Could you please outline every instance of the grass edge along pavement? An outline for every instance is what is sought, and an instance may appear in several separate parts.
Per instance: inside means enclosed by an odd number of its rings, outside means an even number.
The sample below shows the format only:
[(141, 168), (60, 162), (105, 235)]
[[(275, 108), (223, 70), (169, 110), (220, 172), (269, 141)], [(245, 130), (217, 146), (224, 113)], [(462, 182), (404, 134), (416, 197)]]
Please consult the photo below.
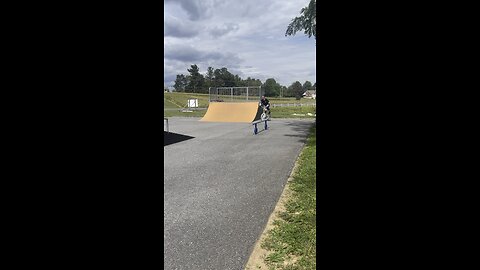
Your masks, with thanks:
[(265, 229), (260, 238), (257, 242), (245, 268), (246, 270), (261, 269), (282, 269), (286, 270), (301, 269), (316, 269), (316, 127), (312, 126), (307, 141), (298, 158), (294, 168), (274, 211), (270, 217)]

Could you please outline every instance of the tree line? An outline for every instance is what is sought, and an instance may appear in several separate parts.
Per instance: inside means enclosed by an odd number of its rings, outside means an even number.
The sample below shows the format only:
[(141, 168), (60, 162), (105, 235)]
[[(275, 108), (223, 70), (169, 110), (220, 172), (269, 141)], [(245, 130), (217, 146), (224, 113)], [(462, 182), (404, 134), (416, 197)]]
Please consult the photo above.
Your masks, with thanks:
[(205, 75), (201, 74), (197, 65), (195, 64), (188, 68), (187, 67), (188, 75), (177, 74), (174, 86), (175, 91), (181, 92), (200, 93), (208, 93), (208, 89), (211, 87), (236, 87), (261, 86), (265, 96), (272, 97), (295, 97), (299, 100), (305, 91), (317, 88), (316, 87), (316, 82), (312, 85), (311, 81), (307, 81), (302, 85), (298, 80), (287, 87), (280, 84), (273, 78), (268, 78), (263, 84), (261, 80), (249, 77), (243, 80), (240, 76), (230, 73), (227, 68), (223, 67), (217, 70), (209, 66)]

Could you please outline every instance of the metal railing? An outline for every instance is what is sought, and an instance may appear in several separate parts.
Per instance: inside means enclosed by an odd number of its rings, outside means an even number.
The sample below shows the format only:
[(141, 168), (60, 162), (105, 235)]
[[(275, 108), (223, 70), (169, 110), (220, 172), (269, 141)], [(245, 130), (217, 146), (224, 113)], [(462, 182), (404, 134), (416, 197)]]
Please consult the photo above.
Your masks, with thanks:
[(311, 106), (316, 106), (316, 103), (273, 103), (272, 102), (271, 107), (294, 107)]

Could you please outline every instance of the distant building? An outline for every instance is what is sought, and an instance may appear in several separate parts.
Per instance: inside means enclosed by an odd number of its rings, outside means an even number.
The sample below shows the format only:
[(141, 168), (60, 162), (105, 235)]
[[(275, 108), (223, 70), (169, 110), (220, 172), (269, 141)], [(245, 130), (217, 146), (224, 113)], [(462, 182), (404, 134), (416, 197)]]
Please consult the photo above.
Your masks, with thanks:
[(308, 90), (302, 95), (306, 98), (316, 99), (316, 90)]

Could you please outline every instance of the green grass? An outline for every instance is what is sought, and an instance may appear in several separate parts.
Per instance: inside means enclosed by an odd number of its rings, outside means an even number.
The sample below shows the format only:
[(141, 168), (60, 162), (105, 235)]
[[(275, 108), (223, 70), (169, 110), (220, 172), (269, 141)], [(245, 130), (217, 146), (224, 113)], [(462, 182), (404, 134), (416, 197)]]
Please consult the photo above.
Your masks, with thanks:
[(168, 100), (172, 103), (177, 104), (180, 108), (186, 107), (188, 99), (198, 99), (199, 105), (199, 107), (204, 108), (208, 107), (209, 100), (209, 96), (208, 94), (186, 93), (173, 92), (171, 93), (164, 93), (164, 100)]
[[(285, 206), (286, 210), (279, 215), (280, 219), (274, 221), (274, 228), (268, 232), (267, 237), (262, 244), (262, 248), (269, 250), (270, 254), (265, 259), (266, 265), (271, 269), (297, 270), (302, 269), (316, 269), (316, 128), (312, 127), (307, 143), (300, 156), (298, 162), (298, 170), (294, 173), (293, 178), (289, 185), (292, 194)], [(285, 265), (284, 261), (291, 262)]]
[[(173, 102), (181, 105), (181, 108), (187, 104), (187, 100), (191, 98), (197, 98), (199, 101), (199, 107), (208, 107), (209, 95), (207, 94), (189, 93), (174, 92), (170, 93), (164, 93), (164, 98)], [(294, 103), (309, 104), (317, 102), (315, 99), (308, 99), (304, 98), (297, 100), (294, 98), (281, 98), (267, 97), (273, 105), (274, 104)], [(230, 95), (220, 96), (226, 102), (230, 101), (231, 96), (230, 98)], [(240, 96), (235, 98), (241, 98)]]
[(164, 99), (164, 108), (169, 108), (167, 109), (175, 108), (179, 108), (179, 106), (171, 101), (165, 98)]
[[(271, 108), (272, 118), (315, 118), (315, 116), (310, 116), (306, 113), (310, 113), (314, 115), (316, 114), (316, 107), (312, 106), (301, 106), (297, 107), (277, 107)], [(301, 114), (299, 115), (292, 115), (294, 114)]]
[(268, 98), (267, 96), (267, 99), (269, 99), (270, 103), (275, 104), (294, 103), (299, 104), (307, 104), (316, 103), (316, 100), (314, 99), (302, 98), (299, 100), (294, 99), (296, 98)]
[[(164, 117), (170, 117), (174, 116), (185, 117), (203, 117), (207, 110), (200, 110), (190, 113), (186, 113), (179, 111), (186, 106), (187, 100), (194, 98), (198, 99), (200, 109), (201, 108), (207, 108), (209, 103), (209, 94), (187, 93), (174, 92), (172, 93), (164, 93), (164, 108), (169, 109), (178, 108), (178, 110), (164, 110)], [(315, 114), (316, 108), (317, 107), (310, 106), (297, 107), (272, 107), (272, 118), (313, 118), (316, 116), (308, 116), (307, 113)], [(289, 103), (314, 103), (316, 100), (308, 99), (303, 99), (297, 100), (294, 98), (268, 98), (272, 104)], [(224, 96), (225, 101), (228, 101), (229, 96)], [(292, 115), (294, 114), (301, 114), (299, 115)]]
[(203, 117), (206, 112), (206, 110), (201, 110), (190, 112), (182, 112), (179, 110), (164, 110), (164, 117)]

